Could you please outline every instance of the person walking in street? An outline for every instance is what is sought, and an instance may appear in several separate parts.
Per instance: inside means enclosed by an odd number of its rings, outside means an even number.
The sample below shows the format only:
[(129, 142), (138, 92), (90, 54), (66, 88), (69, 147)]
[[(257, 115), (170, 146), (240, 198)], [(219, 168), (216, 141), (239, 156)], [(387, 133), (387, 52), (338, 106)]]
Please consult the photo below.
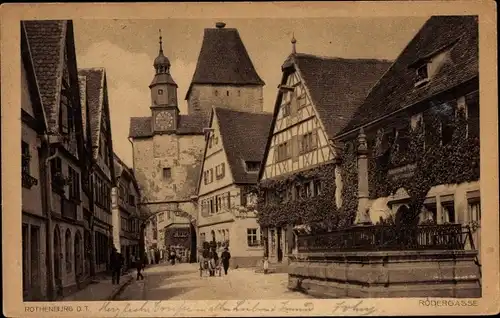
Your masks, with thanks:
[(137, 257), (137, 259), (135, 261), (135, 266), (137, 271), (137, 275), (136, 280), (140, 280), (140, 279), (144, 280), (144, 277), (141, 272), (144, 268), (144, 267), (143, 263), (139, 257)]
[(123, 262), (123, 256), (119, 253), (118, 253), (116, 248), (113, 247), (112, 250), (110, 257), (110, 266), (112, 274), (112, 284), (119, 284)]
[(224, 250), (221, 255), (222, 263), (224, 270), (225, 275), (227, 275), (229, 267), (230, 260), (231, 256), (228, 250), (228, 247), (225, 247)]

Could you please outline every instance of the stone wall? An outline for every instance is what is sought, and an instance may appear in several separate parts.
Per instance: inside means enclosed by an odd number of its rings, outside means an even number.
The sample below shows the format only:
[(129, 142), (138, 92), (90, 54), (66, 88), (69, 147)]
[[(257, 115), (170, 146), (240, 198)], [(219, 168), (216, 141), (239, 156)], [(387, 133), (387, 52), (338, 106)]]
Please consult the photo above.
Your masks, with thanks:
[(480, 273), (479, 268), (474, 261), (477, 251), (437, 251), (408, 251), (329, 253), (296, 254), (291, 260), (289, 267), (289, 289), (296, 290), (321, 298), (358, 298), (401, 297), (481, 297)]
[(188, 112), (191, 114), (202, 112), (208, 114), (211, 112), (213, 106), (224, 107), (235, 110), (255, 112), (263, 112), (263, 91), (262, 86), (243, 86), (221, 85), (212, 85), (208, 84), (204, 85), (196, 84), (192, 86), (188, 101)]

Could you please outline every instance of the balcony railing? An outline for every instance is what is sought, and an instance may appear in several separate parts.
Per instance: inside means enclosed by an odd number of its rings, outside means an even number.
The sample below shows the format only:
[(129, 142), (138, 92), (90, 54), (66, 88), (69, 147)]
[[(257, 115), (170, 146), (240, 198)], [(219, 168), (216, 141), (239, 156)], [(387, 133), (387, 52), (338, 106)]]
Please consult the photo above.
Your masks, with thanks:
[(31, 189), (31, 187), (38, 184), (38, 180), (27, 173), (23, 172), (22, 175), (22, 187), (29, 189)]
[(355, 227), (324, 233), (316, 234), (298, 235), (298, 251), (302, 253), (307, 252), (366, 251), (411, 250), (464, 250), (467, 239), (472, 240), (470, 229), (459, 224), (443, 224), (439, 225), (420, 225), (416, 227), (403, 228), (392, 225), (375, 225)]
[(61, 212), (62, 216), (68, 218), (76, 220), (77, 218), (77, 204), (74, 202), (70, 200), (63, 198), (62, 201), (62, 207)]

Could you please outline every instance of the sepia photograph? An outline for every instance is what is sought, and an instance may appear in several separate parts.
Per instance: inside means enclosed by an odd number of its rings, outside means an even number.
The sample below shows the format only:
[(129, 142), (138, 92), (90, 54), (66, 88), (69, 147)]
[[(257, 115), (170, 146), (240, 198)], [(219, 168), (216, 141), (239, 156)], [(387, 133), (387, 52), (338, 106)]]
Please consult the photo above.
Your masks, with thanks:
[[(7, 226), (20, 228), (19, 261), (23, 301), (35, 305), (18, 310), (34, 315), (85, 314), (83, 307), (51, 306), (76, 302), (99, 302), (91, 315), (150, 315), (171, 310), (168, 301), (218, 301), (212, 309), (229, 315), (285, 313), (311, 315), (317, 300), (336, 300), (327, 315), (355, 314), (374, 315), (378, 311), (362, 299), (441, 299), (473, 308), (485, 294), (485, 262), (484, 213), (498, 213), (498, 207), (484, 206), (483, 164), (484, 108), (498, 105), (483, 98), (480, 77), (479, 14), (432, 14), (424, 15), (310, 17), (284, 16), (279, 18), (222, 16), (131, 18), (34, 18), (18, 20), (19, 85), (16, 109), (21, 140), (20, 190), (20, 223)], [(498, 241), (486, 251), (498, 261)], [(257, 300), (280, 301), (271, 310)], [(182, 304), (183, 316), (195, 311)], [(2, 139), (2, 155), (9, 153)]]

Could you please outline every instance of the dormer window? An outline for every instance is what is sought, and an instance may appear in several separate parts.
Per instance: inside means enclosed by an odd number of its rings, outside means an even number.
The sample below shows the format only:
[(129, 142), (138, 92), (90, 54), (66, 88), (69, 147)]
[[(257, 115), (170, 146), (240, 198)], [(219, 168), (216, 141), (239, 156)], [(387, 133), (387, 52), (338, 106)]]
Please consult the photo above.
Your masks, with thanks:
[(158, 95), (163, 95), (163, 89), (158, 89)]
[(246, 170), (249, 172), (258, 172), (260, 168), (260, 162), (258, 161), (247, 161), (245, 162), (246, 166)]
[(416, 81), (415, 86), (417, 87), (423, 85), (429, 81), (428, 67), (428, 63), (424, 63), (426, 64), (419, 66), (416, 70)]

